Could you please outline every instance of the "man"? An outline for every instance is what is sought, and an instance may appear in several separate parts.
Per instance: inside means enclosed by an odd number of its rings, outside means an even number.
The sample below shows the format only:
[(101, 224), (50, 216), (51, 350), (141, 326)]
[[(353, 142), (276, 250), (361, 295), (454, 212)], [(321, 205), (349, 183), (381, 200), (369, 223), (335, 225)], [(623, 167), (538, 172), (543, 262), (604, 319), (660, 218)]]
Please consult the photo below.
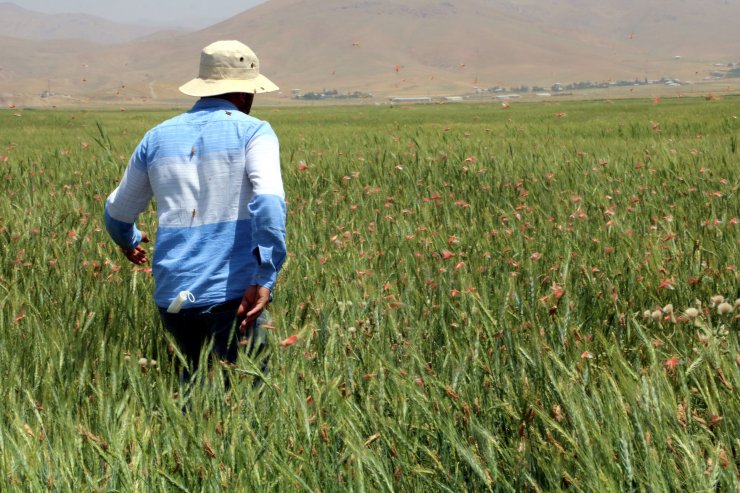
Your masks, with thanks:
[[(142, 264), (149, 260), (142, 244), (149, 241), (148, 235), (136, 227), (136, 219), (147, 207), (152, 197), (156, 198), (158, 221), (157, 243), (153, 261), (155, 288), (154, 298), (165, 327), (174, 337), (189, 367), (182, 371), (185, 383), (198, 365), (202, 347), (212, 343), (212, 351), (220, 359), (232, 363), (236, 361), (238, 345), (237, 330), (250, 340), (250, 354), (259, 354), (266, 345), (262, 316), (286, 255), (285, 232), (286, 209), (280, 167), (278, 139), (269, 124), (248, 115), (255, 94), (277, 90), (277, 86), (259, 72), (259, 60), (248, 47), (237, 41), (218, 41), (204, 48), (201, 55), (199, 76), (179, 88), (184, 94), (201, 98), (191, 110), (158, 125), (146, 134), (133, 153), (122, 180), (105, 202), (105, 223), (107, 231), (131, 263)], [(173, 302), (182, 293), (186, 301), (180, 309)], [(266, 360), (261, 367), (266, 372)]]

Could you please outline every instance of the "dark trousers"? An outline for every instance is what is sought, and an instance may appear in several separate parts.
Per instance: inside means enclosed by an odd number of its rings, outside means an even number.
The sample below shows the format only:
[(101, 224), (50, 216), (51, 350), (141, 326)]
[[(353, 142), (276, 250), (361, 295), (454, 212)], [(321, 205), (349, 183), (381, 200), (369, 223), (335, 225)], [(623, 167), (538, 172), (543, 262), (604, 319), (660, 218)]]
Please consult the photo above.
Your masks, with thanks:
[(236, 313), (242, 299), (235, 299), (223, 303), (209, 306), (182, 309), (179, 313), (168, 313), (165, 308), (158, 308), (165, 329), (172, 334), (185, 360), (185, 365), (181, 370), (181, 384), (187, 385), (198, 368), (202, 350), (211, 347), (211, 353), (220, 360), (231, 364), (236, 363), (240, 344), (247, 346), (248, 355), (253, 358), (263, 374), (267, 373), (269, 355), (267, 349), (268, 343), (264, 326), (268, 319), (267, 311), (263, 312), (257, 320), (248, 326), (244, 334), (240, 333), (238, 328), (243, 318), (237, 318)]

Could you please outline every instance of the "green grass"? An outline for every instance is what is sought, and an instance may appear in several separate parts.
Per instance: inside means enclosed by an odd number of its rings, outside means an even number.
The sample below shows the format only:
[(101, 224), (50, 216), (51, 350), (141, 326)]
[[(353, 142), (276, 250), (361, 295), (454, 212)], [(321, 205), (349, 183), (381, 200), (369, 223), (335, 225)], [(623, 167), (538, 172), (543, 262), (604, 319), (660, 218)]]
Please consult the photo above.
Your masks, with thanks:
[[(14, 491), (212, 491), (221, 489), (299, 491), (740, 491), (740, 350), (738, 308), (722, 316), (709, 298), (720, 294), (733, 304), (740, 295), (738, 260), (740, 98), (719, 101), (685, 100), (516, 104), (506, 111), (497, 105), (256, 109), (256, 116), (269, 120), (279, 135), (288, 205), (289, 258), (274, 294), (271, 373), (262, 398), (250, 386), (251, 361), (241, 357), (232, 377), (238, 382), (226, 393), (218, 371), (197, 390), (190, 414), (181, 414), (172, 352), (153, 305), (151, 274), (127, 264), (102, 229), (102, 203), (120, 179), (130, 152), (147, 129), (175, 112), (0, 111), (0, 171), (4, 177), (0, 210), (0, 378), (0, 489)], [(156, 233), (154, 209), (139, 218), (143, 230)], [(657, 321), (643, 315), (670, 304), (675, 308)], [(278, 342), (295, 333), (300, 342), (282, 349)], [(698, 306), (699, 317), (688, 321), (683, 311)], [(156, 359), (157, 366), (139, 367), (139, 358)]]

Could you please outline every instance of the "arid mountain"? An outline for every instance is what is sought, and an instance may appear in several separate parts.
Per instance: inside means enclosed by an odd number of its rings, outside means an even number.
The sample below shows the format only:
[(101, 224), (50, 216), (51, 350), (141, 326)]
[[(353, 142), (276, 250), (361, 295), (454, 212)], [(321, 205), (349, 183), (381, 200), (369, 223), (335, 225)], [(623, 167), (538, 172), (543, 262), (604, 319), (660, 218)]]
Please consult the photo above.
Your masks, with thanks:
[(602, 44), (622, 45), (627, 42), (655, 58), (675, 56), (704, 60), (708, 58), (721, 59), (732, 56), (740, 57), (740, 30), (736, 27), (740, 16), (740, 2), (733, 0), (572, 0), (509, 0), (500, 4), (508, 11), (519, 13), (535, 23), (551, 25), (590, 37), (593, 41)]
[(68, 95), (78, 100), (172, 101), (180, 97), (175, 88), (196, 74), (200, 48), (217, 39), (241, 39), (259, 54), (262, 71), (282, 87), (284, 98), (296, 87), (308, 92), (326, 89), (373, 92), (378, 95), (438, 95), (468, 92), (475, 86), (549, 85), (555, 82), (672, 77), (701, 79), (714, 63), (740, 60), (740, 35), (735, 23), (740, 17), (740, 3), (728, 0), (652, 0), (543, 0), (408, 0), (402, 3), (390, 0), (270, 0), (228, 20), (198, 32), (182, 35), (176, 33), (109, 47), (80, 42), (55, 43), (0, 39), (0, 97), (30, 97), (51, 86), (51, 93)]
[(150, 35), (156, 32), (159, 28), (128, 25), (108, 21), (95, 16), (80, 14), (45, 14), (28, 10), (8, 2), (0, 2), (0, 19), (2, 19), (2, 36), (31, 40), (79, 39), (98, 43), (111, 44), (126, 43), (138, 38)]

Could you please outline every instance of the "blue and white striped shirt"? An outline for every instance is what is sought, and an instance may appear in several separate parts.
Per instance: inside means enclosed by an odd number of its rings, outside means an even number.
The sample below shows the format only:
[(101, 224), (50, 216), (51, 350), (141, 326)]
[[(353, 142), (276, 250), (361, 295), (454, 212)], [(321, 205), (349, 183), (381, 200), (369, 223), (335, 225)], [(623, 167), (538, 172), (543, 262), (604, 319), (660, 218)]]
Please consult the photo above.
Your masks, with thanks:
[(141, 234), (135, 224), (138, 215), (146, 209), (152, 197), (156, 199), (159, 226), (153, 260), (153, 271), (155, 282), (155, 304), (165, 308), (180, 291), (190, 291), (197, 300), (189, 306), (203, 306), (240, 298), (248, 285), (259, 285), (272, 289), (286, 255), (285, 232), (286, 208), (280, 166), (278, 138), (268, 123), (242, 113), (227, 100), (209, 98), (198, 101), (190, 111), (162, 123), (148, 132), (134, 151), (121, 182), (108, 198), (105, 207), (105, 225), (112, 239), (123, 248), (133, 248), (141, 242)]

